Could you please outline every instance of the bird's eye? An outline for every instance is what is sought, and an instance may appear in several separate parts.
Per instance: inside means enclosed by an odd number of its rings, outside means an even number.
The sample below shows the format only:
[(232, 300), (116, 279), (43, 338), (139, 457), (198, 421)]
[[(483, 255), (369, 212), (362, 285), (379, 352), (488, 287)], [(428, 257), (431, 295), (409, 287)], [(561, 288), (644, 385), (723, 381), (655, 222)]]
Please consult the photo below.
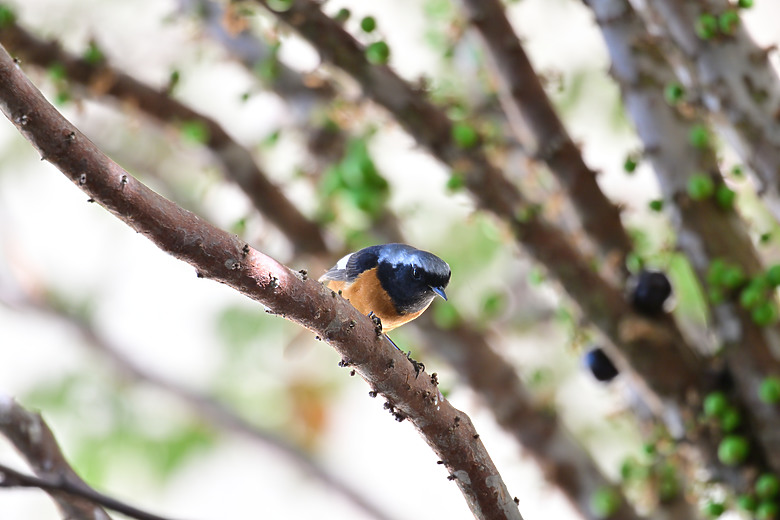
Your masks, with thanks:
[(412, 274), (413, 278), (418, 279), (420, 278), (421, 274), (420, 270), (417, 266), (413, 266), (412, 270)]

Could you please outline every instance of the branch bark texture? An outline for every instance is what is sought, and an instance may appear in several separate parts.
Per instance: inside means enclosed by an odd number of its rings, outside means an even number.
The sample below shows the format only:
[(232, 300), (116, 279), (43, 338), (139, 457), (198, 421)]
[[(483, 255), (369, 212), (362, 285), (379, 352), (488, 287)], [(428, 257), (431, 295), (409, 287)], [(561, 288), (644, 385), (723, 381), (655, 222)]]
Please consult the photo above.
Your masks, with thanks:
[(632, 249), (631, 241), (621, 222), (619, 209), (603, 193), (596, 180), (596, 173), (586, 165), (580, 151), (572, 140), (549, 99), (506, 15), (503, 4), (498, 0), (461, 0), (469, 21), (483, 41), (492, 64), (500, 87), (500, 99), (511, 126), (520, 143), (536, 158), (545, 162), (564, 188), (577, 211), (587, 233), (599, 247), (605, 256), (615, 258), (614, 264), (626, 275), (625, 258)]
[(481, 519), (522, 518), (502, 479), (468, 417), (453, 407), (441, 396), (434, 379), (421, 374), (418, 378), (405, 356), (391, 345), (370, 320), (337, 295), (303, 273), (295, 273), (232, 235), (220, 230), (148, 189), (100, 152), (97, 147), (54, 109), (24, 75), (4, 49), (0, 54), (0, 108), (40, 153), (97, 202), (138, 232), (144, 235), (169, 254), (196, 267), (199, 275), (225, 284), (268, 307), (271, 311), (314, 331), (341, 354), (344, 365), (351, 366), (378, 392), (385, 396), (397, 420), (409, 419), (439, 457), (460, 489), (475, 516)]

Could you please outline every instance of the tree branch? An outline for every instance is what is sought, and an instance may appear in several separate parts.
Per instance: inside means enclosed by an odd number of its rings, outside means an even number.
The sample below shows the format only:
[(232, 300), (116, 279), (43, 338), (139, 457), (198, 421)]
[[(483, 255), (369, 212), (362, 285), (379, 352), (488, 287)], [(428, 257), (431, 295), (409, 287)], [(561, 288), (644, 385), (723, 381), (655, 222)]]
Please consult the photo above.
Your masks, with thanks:
[(300, 253), (320, 253), (327, 250), (320, 227), (315, 223), (307, 219), (267, 177), (260, 169), (249, 151), (237, 142), (214, 120), (201, 114), (172, 98), (164, 92), (153, 88), (113, 68), (103, 60), (97, 63), (92, 63), (65, 52), (56, 41), (44, 42), (28, 32), (12, 21), (0, 28), (0, 43), (17, 57), (41, 67), (62, 66), (69, 80), (87, 88), (91, 93), (115, 98), (126, 106), (135, 106), (149, 117), (168, 124), (177, 125), (194, 122), (203, 126), (208, 134), (206, 144), (218, 162), (225, 176), (238, 184), (259, 211), (286, 235)]
[(268, 307), (271, 311), (314, 331), (340, 353), (345, 365), (350, 365), (378, 392), (385, 395), (398, 420), (409, 419), (443, 462), (477, 518), (522, 518), (468, 417), (450, 405), (441, 395), (432, 379), (423, 375), (418, 377), (406, 357), (389, 343), (372, 322), (343, 299), (303, 273), (295, 273), (231, 235), (220, 230), (148, 189), (100, 152), (81, 132), (58, 114), (23, 74), (7, 53), (0, 51), (0, 106), (5, 114), (42, 155), (95, 200), (124, 222), (151, 240), (164, 251), (196, 267), (199, 275), (225, 284)]
[(484, 43), (500, 87), (500, 100), (515, 135), (530, 155), (545, 162), (564, 188), (580, 217), (584, 229), (614, 266), (626, 276), (625, 257), (633, 250), (631, 241), (621, 222), (619, 209), (603, 193), (596, 180), (596, 173), (586, 165), (580, 152), (556, 113), (504, 11), (504, 7), (499, 0), (461, 0), (469, 22), (479, 34)]

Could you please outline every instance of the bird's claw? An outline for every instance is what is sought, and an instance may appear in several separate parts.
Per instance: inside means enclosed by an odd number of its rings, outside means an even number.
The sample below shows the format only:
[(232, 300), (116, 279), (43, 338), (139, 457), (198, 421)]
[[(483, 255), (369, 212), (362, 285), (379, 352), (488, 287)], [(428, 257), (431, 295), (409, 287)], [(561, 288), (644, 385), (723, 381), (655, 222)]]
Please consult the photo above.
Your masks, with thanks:
[(411, 356), (411, 351), (410, 351), (406, 353), (406, 357), (410, 362), (414, 368), (416, 376), (416, 378), (419, 377), (420, 373), (425, 371), (425, 367), (424, 363), (414, 360)]

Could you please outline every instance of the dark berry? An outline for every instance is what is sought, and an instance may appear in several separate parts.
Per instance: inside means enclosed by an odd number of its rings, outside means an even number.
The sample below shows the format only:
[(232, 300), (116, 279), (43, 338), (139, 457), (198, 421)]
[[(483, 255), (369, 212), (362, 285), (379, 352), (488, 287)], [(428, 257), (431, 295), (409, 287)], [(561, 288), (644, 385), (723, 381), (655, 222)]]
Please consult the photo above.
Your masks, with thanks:
[(584, 363), (591, 371), (596, 379), (600, 381), (609, 381), (615, 378), (619, 372), (607, 355), (605, 354), (601, 348), (594, 348), (586, 353), (584, 357)]
[(663, 272), (657, 271), (647, 271), (643, 270), (639, 274), (636, 286), (632, 296), (632, 302), (635, 309), (642, 314), (649, 315), (656, 315), (663, 312), (664, 303), (672, 293), (672, 287), (667, 277)]

